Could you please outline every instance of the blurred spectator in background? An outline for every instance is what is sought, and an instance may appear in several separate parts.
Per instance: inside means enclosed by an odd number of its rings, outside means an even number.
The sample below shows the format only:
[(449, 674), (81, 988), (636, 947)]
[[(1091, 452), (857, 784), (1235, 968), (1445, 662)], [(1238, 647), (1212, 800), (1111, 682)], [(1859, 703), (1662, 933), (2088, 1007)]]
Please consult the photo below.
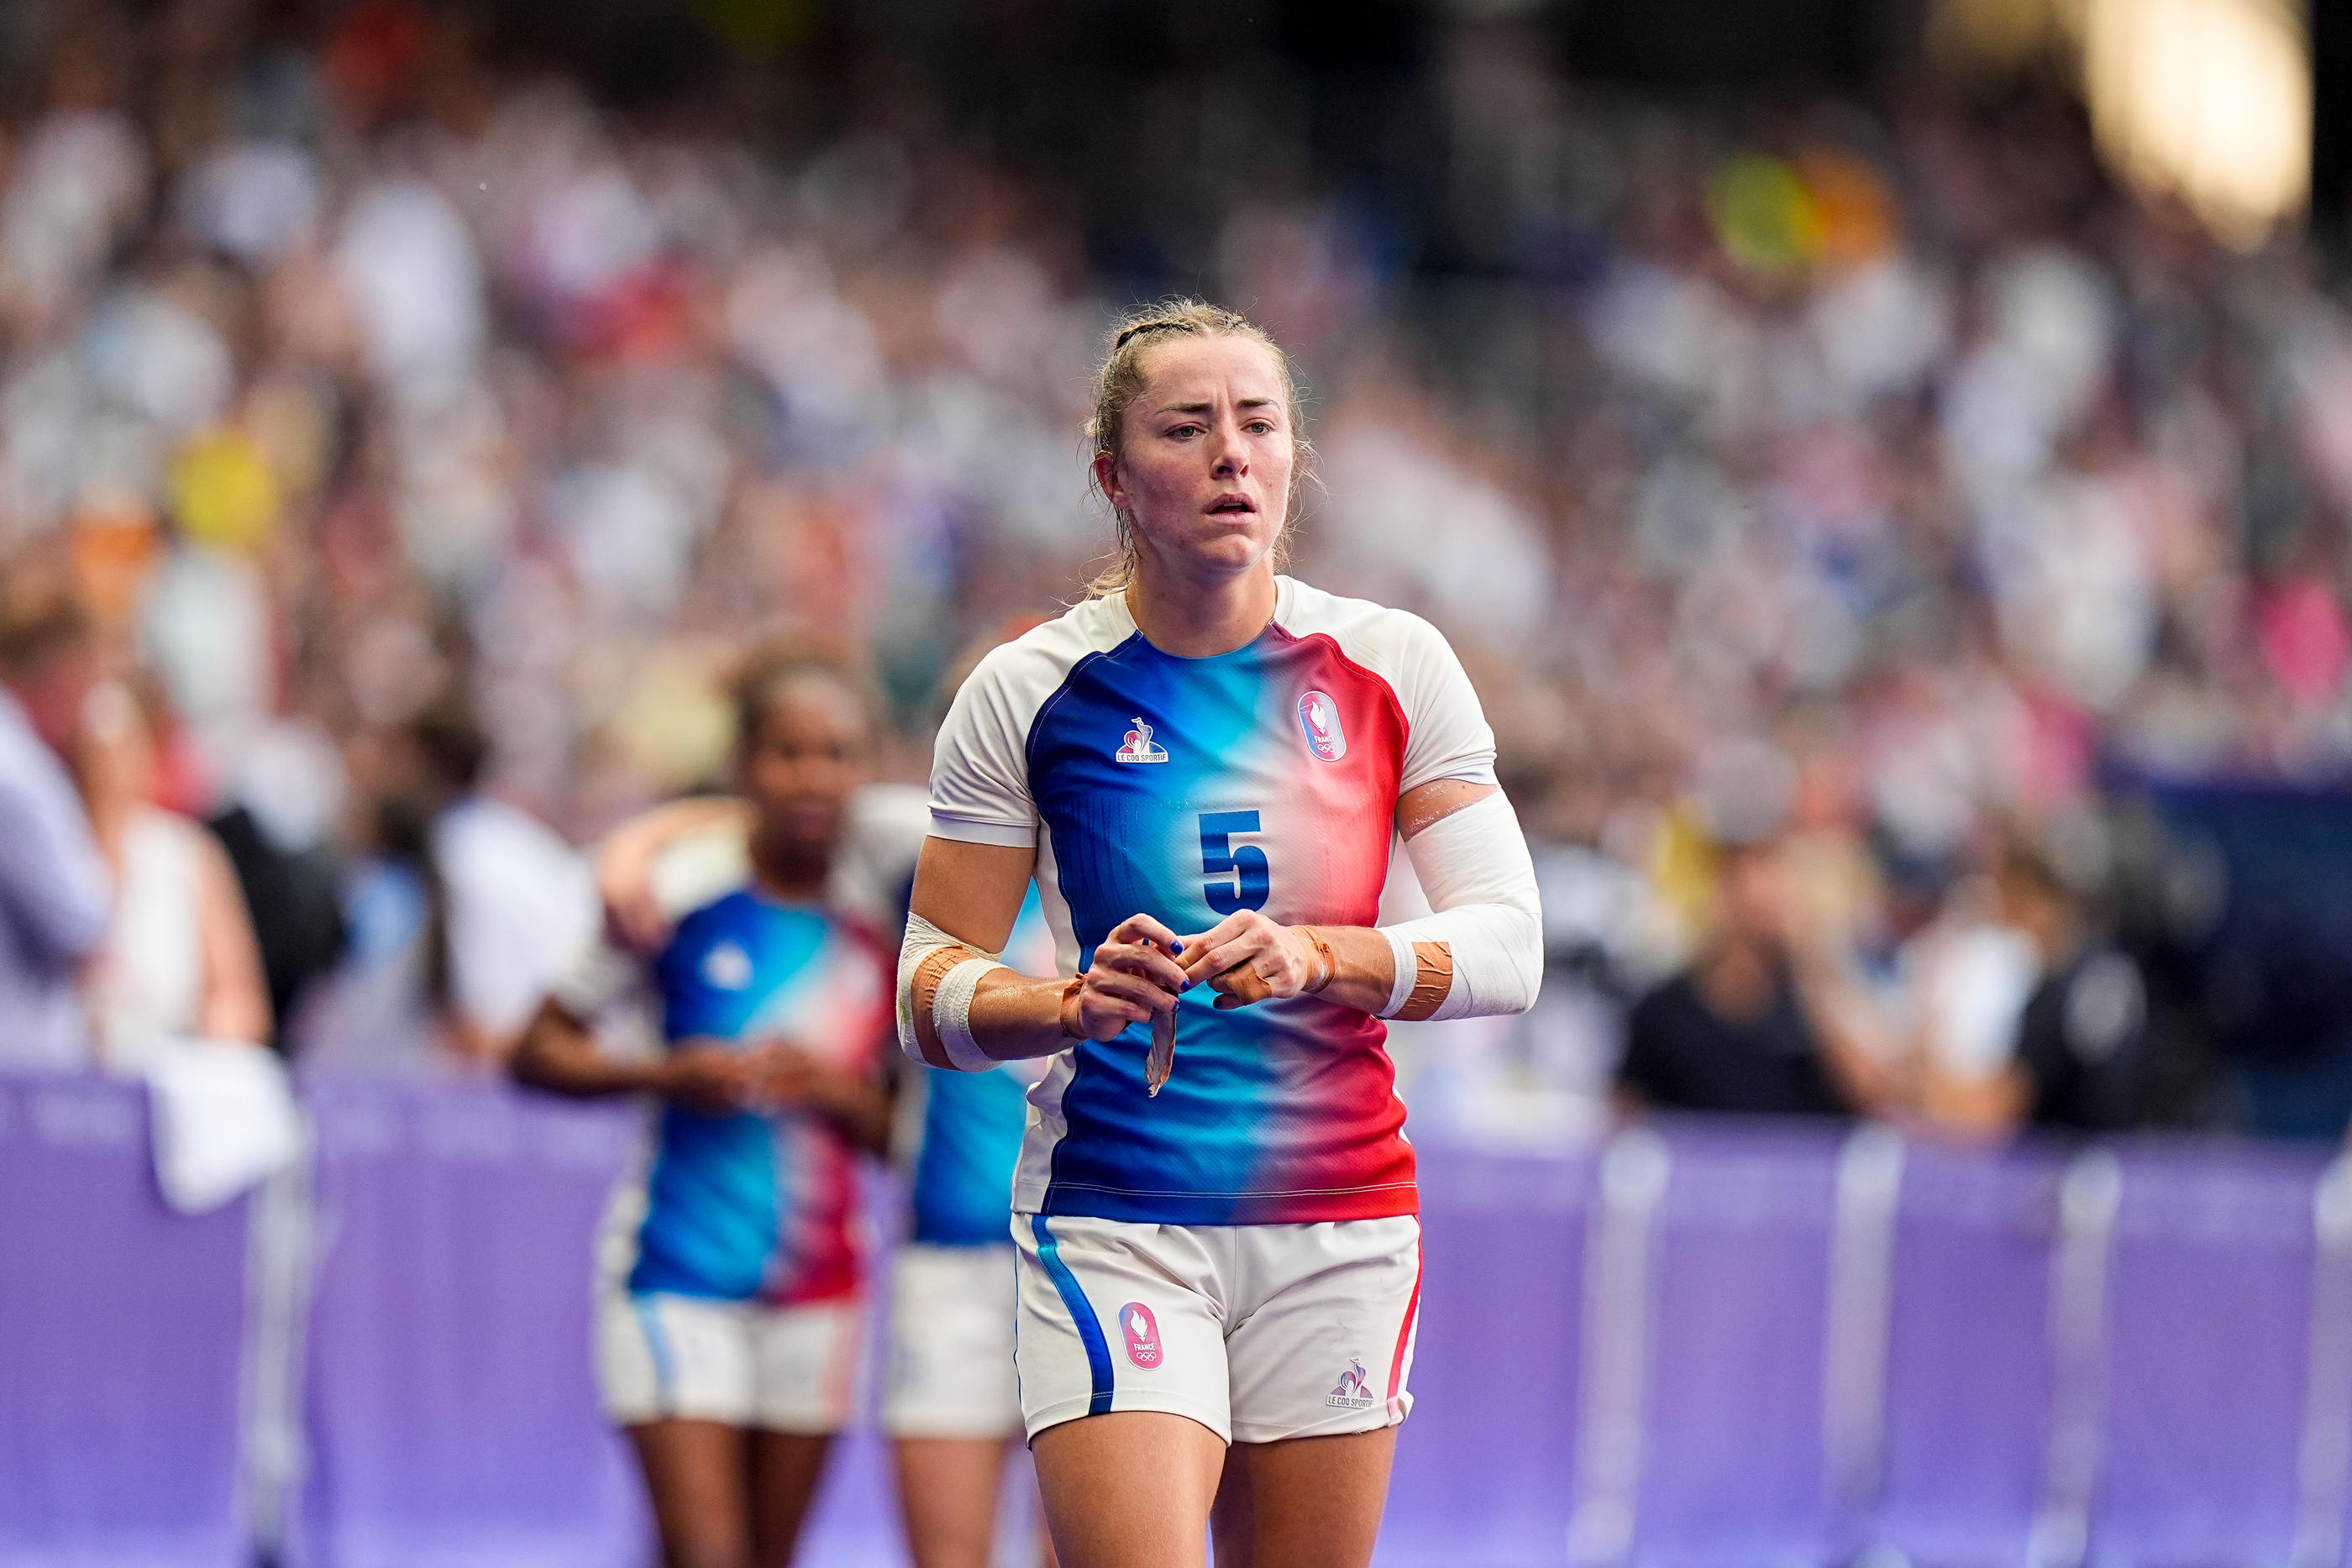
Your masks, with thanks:
[(230, 860), (251, 916), (275, 1025), (268, 1042), (283, 1051), (286, 1027), (312, 983), (332, 973), (344, 953), (345, 925), (341, 900), (342, 870), (337, 846), (330, 837), (341, 805), (341, 769), (330, 742), (311, 729), (284, 722), (264, 729), (237, 767), (230, 794), (208, 823)]
[(89, 697), (100, 676), (99, 653), (89, 620), (69, 596), (32, 571), (0, 570), (0, 1062), (59, 1067), (87, 1060), (89, 1035), (79, 982), (83, 966), (106, 938), (112, 881), (64, 759), (83, 753)]
[(307, 1061), (411, 1067), (503, 1061), (558, 974), (596, 933), (600, 907), (588, 862), (535, 817), (479, 789), (490, 744), (468, 703), (449, 695), (396, 728), (366, 736), (353, 747), (353, 780), (368, 818), (370, 853), (354, 871), (346, 904), (352, 946), (346, 961), (306, 1012), (298, 1046)]
[(1785, 844), (1775, 837), (1725, 845), (1711, 922), (1691, 965), (1643, 997), (1631, 1014), (1619, 1080), (1621, 1092), (1636, 1103), (1655, 1108), (1758, 1113), (1843, 1114), (1876, 1112), (1892, 1106), (1895, 1090), (1886, 1068), (1852, 1028), (1834, 960), (1796, 920)]
[[(2089, 116), (2035, 76), (1903, 78), (1903, 92), (1683, 98), (1577, 78), (1553, 8), (1423, 7), (1383, 75), (1341, 89), (1271, 7), (1238, 18), (1216, 66), (1141, 21), (1112, 72), (1072, 28), (1041, 54), (962, 5), (910, 31), (860, 7), (587, 7), (558, 31), (511, 7), (24, 4), (0, 42), (8, 121), (0, 169), (0, 547), (69, 560), (107, 656), (168, 692), (194, 780), (173, 802), (214, 811), (247, 884), (280, 1020), (303, 1025), (341, 946), (325, 883), (352, 858), (352, 941), (335, 991), (441, 924), (362, 1028), (496, 1054), (534, 943), (512, 867), (556, 861), (491, 795), (578, 843), (724, 767), (727, 658), (792, 624), (859, 651), (887, 688), (882, 770), (918, 778), (921, 696), (964, 639), (1074, 592), (1110, 531), (1087, 506), (1073, 391), (1110, 313), (1171, 288), (1258, 303), (1312, 381), (1326, 489), (1301, 519), (1301, 574), (1424, 612), (1461, 648), (1526, 797), (1573, 804), (1541, 824), (1556, 983), (1519, 1033), (1409, 1061), (1417, 1108), (1551, 1099), (1528, 1124), (1595, 1126), (1630, 993), (1693, 947), (1713, 874), (1682, 824), (1721, 737), (1753, 733), (1792, 747), (1827, 803), (1790, 822), (1794, 927), (1887, 994), (1872, 1051), (1916, 1089), (1927, 1051), (1963, 1078), (2006, 1071), (2023, 949), (1963, 867), (2000, 821), (2044, 822), (2137, 799), (2196, 833), (2154, 840), (2147, 900), (2131, 937), (2170, 1055), (2269, 1061), (2260, 1093), (2171, 1092), (2168, 1114), (2333, 1135), (2352, 1111), (2352, 942), (2327, 915), (2352, 873), (2340, 832), (2271, 855), (2284, 830), (2213, 787), (2244, 779), (2320, 801), (2352, 771), (2352, 319), (2314, 247), (2294, 231), (2214, 233), (2104, 171)], [(469, 781), (423, 783), (409, 721), (451, 690), (475, 705), (494, 741)], [(1200, 132), (1165, 158), (1119, 158), (1087, 128), (1146, 100)], [(299, 750), (350, 756), (361, 775), (337, 834), (332, 789), (280, 789)], [(476, 841), (505, 866), (467, 892)]]
[(100, 847), (112, 872), (117, 893), (106, 938), (90, 975), (92, 1024), (100, 1056), (110, 1069), (133, 1070), (158, 1049), (178, 1040), (263, 1043), (272, 1033), (272, 1017), (252, 925), (233, 868), (217, 841), (198, 823), (156, 804), (155, 727), (127, 685), (111, 681), (95, 689), (89, 702), (81, 780)]
[(2033, 977), (2029, 994), (2013, 1016), (2008, 1062), (1997, 1071), (1958, 1082), (1932, 1082), (1925, 1097), (1941, 1123), (1963, 1130), (2004, 1130), (2024, 1124), (2084, 1132), (2111, 1132), (2138, 1124), (2147, 1117), (2155, 1064), (2146, 985), (2135, 959), (2103, 936), (2085, 903), (2045, 850), (2023, 833), (2011, 833), (2002, 843), (1994, 879), (1999, 920), (2029, 945)]

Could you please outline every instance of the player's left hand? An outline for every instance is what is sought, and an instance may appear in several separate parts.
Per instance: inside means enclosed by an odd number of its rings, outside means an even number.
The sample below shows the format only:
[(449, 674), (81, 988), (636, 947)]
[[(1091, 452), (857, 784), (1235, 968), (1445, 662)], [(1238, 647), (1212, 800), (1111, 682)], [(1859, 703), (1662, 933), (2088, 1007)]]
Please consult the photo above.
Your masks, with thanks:
[(1234, 914), (1205, 933), (1183, 937), (1183, 969), (1195, 983), (1204, 980), (1218, 994), (1214, 1006), (1223, 1011), (1268, 999), (1301, 995), (1314, 973), (1315, 962), (1308, 942), (1297, 933), (1253, 909)]

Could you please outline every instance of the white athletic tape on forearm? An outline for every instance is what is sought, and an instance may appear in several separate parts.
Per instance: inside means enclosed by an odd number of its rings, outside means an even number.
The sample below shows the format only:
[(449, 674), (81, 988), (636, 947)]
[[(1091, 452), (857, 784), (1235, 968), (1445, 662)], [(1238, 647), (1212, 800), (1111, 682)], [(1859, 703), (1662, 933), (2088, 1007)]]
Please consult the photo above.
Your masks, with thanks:
[(1396, 1017), (1404, 1008), (1417, 979), (1417, 960), (1412, 938), (1399, 927), (1380, 927), (1381, 935), (1386, 938), (1391, 950), (1394, 977), (1390, 997), (1380, 1011), (1381, 1017)]
[(933, 1009), (939, 1040), (954, 1066), (963, 1071), (985, 1071), (998, 1064), (980, 1048), (970, 1030), (970, 1011), (979, 982), (989, 971), (1007, 967), (992, 959), (978, 956), (964, 960), (949, 971), (939, 986)]
[(1398, 972), (1384, 1015), (1405, 1019), (1438, 1019), (1521, 1012), (1532, 1005), (1543, 974), (1540, 907), (1531, 857), (1509, 801), (1499, 790), (1440, 820), (1406, 843), (1414, 869), (1435, 914), (1381, 929), (1390, 942)]

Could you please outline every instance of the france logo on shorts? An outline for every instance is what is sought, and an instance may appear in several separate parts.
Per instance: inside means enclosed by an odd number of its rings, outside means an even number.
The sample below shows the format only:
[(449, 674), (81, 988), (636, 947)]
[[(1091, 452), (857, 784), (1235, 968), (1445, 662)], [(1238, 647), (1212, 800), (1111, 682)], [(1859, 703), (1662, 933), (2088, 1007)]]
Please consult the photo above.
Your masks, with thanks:
[(1120, 1309), (1119, 1316), (1129, 1358), (1135, 1366), (1146, 1370), (1156, 1369), (1161, 1363), (1163, 1354), (1155, 1318), (1149, 1307), (1139, 1302), (1129, 1302)]
[(1299, 699), (1298, 715), (1309, 747), (1318, 758), (1326, 762), (1338, 762), (1346, 753), (1347, 744), (1337, 705), (1328, 695), (1318, 690), (1310, 690)]

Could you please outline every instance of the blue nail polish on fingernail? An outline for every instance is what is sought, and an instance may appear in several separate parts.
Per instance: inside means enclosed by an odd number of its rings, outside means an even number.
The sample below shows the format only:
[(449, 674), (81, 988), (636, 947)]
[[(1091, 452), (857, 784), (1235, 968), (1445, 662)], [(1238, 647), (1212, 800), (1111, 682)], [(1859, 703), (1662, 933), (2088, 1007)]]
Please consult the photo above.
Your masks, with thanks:
[(1183, 944), (1180, 941), (1171, 942), (1171, 952), (1180, 955), (1184, 951)]

